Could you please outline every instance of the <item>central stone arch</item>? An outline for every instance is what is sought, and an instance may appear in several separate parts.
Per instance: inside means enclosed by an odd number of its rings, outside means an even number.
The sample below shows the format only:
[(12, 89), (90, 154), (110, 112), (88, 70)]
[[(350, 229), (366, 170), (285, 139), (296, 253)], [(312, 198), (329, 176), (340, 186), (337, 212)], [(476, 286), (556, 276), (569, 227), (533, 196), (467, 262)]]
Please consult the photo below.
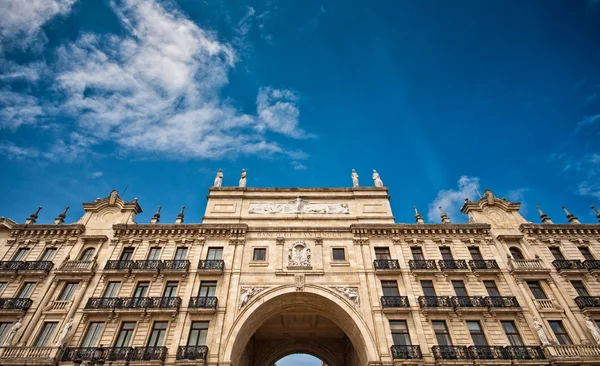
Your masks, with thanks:
[[(227, 336), (222, 360), (234, 366), (271, 366), (279, 359), (292, 353), (306, 353), (317, 357), (330, 366), (364, 366), (379, 360), (376, 346), (370, 330), (357, 308), (333, 290), (319, 286), (306, 285), (303, 291), (297, 291), (296, 286), (283, 286), (262, 291), (241, 310)], [(278, 322), (285, 323), (285, 318), (301, 318), (301, 324), (305, 321), (324, 324), (333, 336), (329, 339), (322, 338), (321, 333), (309, 333), (309, 337), (297, 338), (296, 329), (278, 330), (276, 326)], [(307, 333), (301, 326), (301, 331)]]

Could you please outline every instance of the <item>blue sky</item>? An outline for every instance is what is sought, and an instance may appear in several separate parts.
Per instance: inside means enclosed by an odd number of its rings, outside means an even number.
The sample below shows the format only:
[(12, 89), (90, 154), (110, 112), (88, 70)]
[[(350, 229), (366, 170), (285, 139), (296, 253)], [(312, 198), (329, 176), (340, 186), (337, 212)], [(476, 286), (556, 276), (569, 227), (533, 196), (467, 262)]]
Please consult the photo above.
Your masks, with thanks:
[(83, 211), (79, 203), (108, 195), (111, 189), (125, 190), (126, 201), (137, 197), (144, 211), (137, 222), (147, 222), (160, 204), (163, 222), (173, 222), (182, 205), (186, 206), (186, 222), (201, 222), (207, 191), (218, 168), (224, 168), (224, 185), (236, 185), (242, 167), (248, 171), (248, 187), (350, 187), (350, 169), (357, 169), (362, 185), (372, 185), (371, 170), (377, 168), (392, 197), (392, 206), (397, 222), (414, 222), (412, 206), (416, 205), (429, 222), (440, 222), (437, 206), (442, 204), (455, 223), (466, 219), (458, 210), (465, 196), (477, 199), (477, 192), (490, 187), (497, 196), (523, 201), (523, 215), (538, 223), (537, 204), (557, 222), (567, 222), (560, 206), (565, 205), (585, 223), (596, 222), (590, 205), (600, 205), (600, 2), (596, 0), (484, 1), (337, 1), (67, 0), (5, 1), (0, 4), (0, 185), (0, 214), (21, 222), (41, 204), (40, 222), (49, 222), (69, 204), (68, 222), (78, 219)]

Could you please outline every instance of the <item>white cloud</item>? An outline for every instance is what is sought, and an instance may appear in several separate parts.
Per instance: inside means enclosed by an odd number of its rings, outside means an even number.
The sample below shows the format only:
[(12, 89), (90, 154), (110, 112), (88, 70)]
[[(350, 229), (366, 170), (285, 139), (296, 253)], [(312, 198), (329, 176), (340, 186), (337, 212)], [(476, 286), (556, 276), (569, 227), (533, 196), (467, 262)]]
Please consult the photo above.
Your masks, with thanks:
[(37, 158), (40, 154), (38, 150), (33, 148), (25, 148), (17, 146), (11, 142), (7, 141), (0, 141), (0, 153), (10, 158), (16, 159), (18, 160), (26, 158)]
[(21, 94), (6, 90), (0, 90), (0, 130), (3, 128), (16, 128), (25, 124), (32, 124), (36, 122), (38, 118), (44, 115), (44, 111), (36, 98), (25, 94)]
[(74, 43), (61, 47), (59, 51), (58, 89), (66, 94), (67, 100), (62, 108), (78, 120), (78, 133), (98, 141), (111, 141), (126, 151), (180, 158), (217, 158), (239, 154), (289, 154), (275, 142), (267, 140), (266, 133), (273, 132), (296, 138), (306, 137), (305, 132), (298, 127), (297, 97), (288, 90), (261, 88), (257, 100), (258, 116), (245, 114), (220, 97), (220, 91), (228, 82), (228, 72), (233, 68), (236, 58), (233, 49), (227, 44), (217, 41), (214, 35), (203, 30), (176, 10), (168, 11), (153, 0), (138, 1), (126, 0), (111, 3), (126, 31), (124, 36), (99, 36), (86, 33)]
[(598, 124), (600, 124), (600, 114), (595, 114), (597, 115), (586, 116), (583, 120), (578, 122), (574, 133), (578, 133), (585, 129), (589, 128), (594, 127)]
[(292, 165), (295, 170), (305, 170), (309, 168), (304, 164), (298, 161), (292, 161)]
[(591, 183), (588, 181), (583, 181), (578, 185), (578, 189), (577, 191), (578, 195), (595, 197), (596, 199), (600, 199), (600, 184), (596, 183)]
[(95, 172), (94, 172), (90, 174), (91, 178), (93, 178), (93, 179), (101, 177), (103, 174), (103, 172), (97, 171)]
[(437, 196), (433, 202), (429, 205), (428, 218), (429, 222), (441, 222), (440, 215), (439, 206), (441, 206), (451, 219), (455, 219), (466, 197), (472, 200), (478, 198), (479, 184), (479, 178), (475, 177), (462, 176), (458, 181), (458, 190), (445, 190), (439, 191)]
[(531, 189), (527, 188), (517, 188), (519, 189), (510, 190), (507, 195), (507, 199), (510, 201), (515, 202), (519, 202), (521, 203), (520, 210), (520, 214), (524, 216), (527, 215), (528, 211), (528, 205), (526, 201), (525, 200), (525, 193), (529, 191)]

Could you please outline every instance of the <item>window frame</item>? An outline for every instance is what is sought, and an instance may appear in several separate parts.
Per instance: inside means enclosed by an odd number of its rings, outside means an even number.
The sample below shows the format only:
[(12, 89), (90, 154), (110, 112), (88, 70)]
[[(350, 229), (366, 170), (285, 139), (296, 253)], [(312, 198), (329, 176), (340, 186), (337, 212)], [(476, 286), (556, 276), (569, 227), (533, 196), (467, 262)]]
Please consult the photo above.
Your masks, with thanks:
[(34, 347), (48, 347), (51, 342), (55, 332), (58, 327), (58, 322), (54, 321), (45, 321), (41, 327), (34, 343)]
[[(400, 296), (400, 294), (398, 286), (398, 282), (395, 280), (381, 280), (382, 293), (382, 297), (383, 296), (387, 297)], [(394, 290), (389, 290), (389, 289), (393, 289)]]
[[(452, 346), (453, 344), (452, 338), (446, 321), (444, 320), (433, 320), (432, 319), (431, 324), (436, 341), (438, 346)], [(443, 326), (443, 332), (438, 332), (434, 323), (438, 323)], [(447, 342), (440, 342), (440, 337), (442, 337), (446, 338)]]
[(509, 252), (513, 260), (525, 260), (526, 258), (523, 253), (523, 251), (519, 248), (515, 246), (511, 246), (510, 248), (509, 246)]
[[(548, 320), (548, 324), (554, 335), (560, 345), (573, 345), (572, 340), (569, 334), (562, 321), (560, 320)], [(557, 332), (557, 331), (553, 326), (553, 324), (558, 326), (559, 327), (560, 327), (561, 332)]]
[[(19, 289), (15, 294), (15, 298), (31, 298), (31, 296), (34, 292), (37, 286), (37, 282), (23, 282)], [(27, 293), (25, 297), (23, 295), (23, 291), (25, 290), (26, 286), (30, 286), (30, 288)]]
[(447, 246), (440, 246), (439, 249), (441, 255), (443, 260), (453, 261), (454, 259), (451, 248)]
[[(134, 334), (136, 329), (137, 323), (136, 321), (123, 321), (120, 326), (115, 339), (114, 343), (114, 347), (130, 347)], [(125, 329), (125, 326), (131, 326), (131, 330), (130, 328)], [(120, 340), (122, 335), (124, 335), (124, 339)], [(127, 340), (127, 342), (123, 343), (124, 340)]]
[[(532, 280), (530, 281), (526, 281), (527, 284), (529, 289), (535, 300), (546, 300), (548, 299), (547, 295), (542, 286), (541, 282), (538, 280)], [(539, 292), (537, 295), (532, 286), (533, 283), (536, 288), (537, 291), (539, 288)], [(542, 296), (537, 296), (540, 295)]]
[[(430, 297), (437, 297), (437, 293), (435, 287), (434, 281), (430, 280), (422, 280), (419, 282), (421, 289), (422, 293), (423, 291), (423, 296)], [(434, 293), (432, 294), (427, 294), (425, 289), (432, 289), (430, 290)], [(425, 282), (427, 284), (431, 284), (431, 286), (424, 286)]]
[[(478, 320), (466, 320), (467, 329), (471, 337), (474, 346), (478, 347), (485, 347), (489, 346), (485, 332), (480, 321)], [(477, 327), (477, 329), (472, 329), (469, 325), (474, 323)], [(476, 337), (480, 342), (476, 341)]]
[[(502, 296), (496, 283), (495, 280), (483, 280), (483, 283), (487, 293), (488, 293), (488, 296), (493, 297), (500, 297)], [(491, 291), (496, 293), (494, 294), (491, 293), (490, 288), (494, 289)], [(488, 284), (490, 284), (493, 286), (488, 286)]]
[[(189, 248), (185, 246), (177, 246), (175, 252), (173, 259), (174, 260), (186, 260), (189, 252)], [(182, 252), (184, 253), (182, 257), (180, 254)]]
[[(264, 263), (267, 262), (268, 252), (267, 247), (253, 247), (252, 256), (252, 262)], [(261, 252), (262, 250), (264, 257), (263, 259), (257, 259), (257, 254)]]
[(421, 246), (412, 246), (410, 247), (411, 253), (411, 257), (412, 255), (413, 260), (426, 260), (425, 257), (423, 249)]
[[(390, 332), (392, 337), (392, 345), (400, 345), (407, 346), (412, 345), (410, 334), (410, 330), (408, 325), (408, 321), (405, 319), (389, 319)], [(399, 324), (403, 324), (404, 328), (395, 326)], [(403, 341), (407, 341), (406, 343)]]
[(27, 257), (30, 253), (31, 252), (31, 248), (27, 247), (20, 247), (22, 248), (18, 248), (11, 260), (12, 261), (25, 261)]
[[(162, 297), (172, 298), (177, 297), (177, 295), (179, 287), (179, 281), (173, 280), (169, 281), (166, 281), (162, 294)], [(167, 291), (171, 292), (172, 296), (167, 296)], [(173, 290), (175, 294), (172, 294)]]
[[(118, 297), (119, 291), (120, 291), (121, 281), (109, 281), (104, 289), (102, 297), (105, 298), (111, 298)], [(105, 296), (108, 294), (109, 290), (112, 292), (114, 292), (114, 296)], [(112, 289), (116, 286), (116, 290)]]
[[(135, 253), (135, 248), (133, 247), (124, 247), (121, 252), (119, 257), (119, 261), (132, 261), (134, 257)], [(127, 255), (127, 259), (126, 257)]]
[(374, 247), (374, 255), (376, 260), (391, 260), (391, 253), (389, 247)]
[[(80, 257), (79, 257), (81, 261), (93, 261), (96, 252), (96, 248), (94, 247), (87, 247), (89, 248), (85, 248), (81, 253)], [(91, 258), (87, 259), (85, 258), (89, 256), (88, 253), (91, 252)]]
[[(347, 261), (346, 254), (346, 248), (344, 247), (333, 247), (331, 248), (332, 252), (332, 261), (337, 262), (345, 262)], [(342, 259), (336, 258), (336, 252), (338, 252), (339, 254), (340, 250), (342, 254)]]
[[(169, 321), (159, 320), (155, 320), (148, 334), (148, 338), (146, 344), (147, 347), (160, 347), (165, 346), (167, 335), (169, 328)], [(160, 328), (156, 327), (161, 324)], [(164, 324), (164, 328), (162, 327)]]
[[(150, 281), (138, 281), (135, 286), (133, 290), (132, 297), (135, 298), (140, 298), (149, 297), (146, 295), (148, 295), (150, 287)], [(142, 290), (143, 294), (140, 296), (138, 296), (138, 290)], [(144, 290), (145, 287), (145, 292)]]
[[(205, 346), (207, 342), (208, 336), (208, 332), (210, 321), (192, 321), (186, 344), (187, 347), (192, 347)], [(195, 331), (197, 331), (195, 345), (190, 342)], [(204, 337), (204, 342), (199, 342), (202, 338), (203, 335)], [(205, 327), (201, 327), (197, 325), (205, 325)], [(194, 326), (198, 326), (195, 328)], [(204, 330), (204, 335), (203, 334)]]
[[(96, 347), (101, 339), (104, 330), (105, 322), (90, 322), (87, 326), (85, 333), (80, 342), (80, 347)], [(92, 337), (96, 337), (94, 344), (90, 343), (89, 340), (90, 334)], [(98, 334), (98, 324), (102, 325), (101, 326)], [(96, 325), (93, 330), (91, 327)], [(91, 330), (94, 333), (90, 333)]]
[(553, 256), (555, 260), (566, 260), (563, 253), (562, 252), (559, 247), (555, 246), (549, 246), (548, 248)]
[[(572, 285), (576, 292), (578, 296), (588, 297), (590, 294), (587, 288), (582, 280), (570, 280), (571, 285)], [(580, 289), (583, 290), (581, 294)], [(577, 283), (580, 286), (576, 286)]]
[[(200, 281), (200, 286), (198, 290), (198, 297), (206, 297), (204, 298), (211, 297), (216, 297), (217, 281)], [(201, 295), (202, 289), (207, 289), (207, 290), (205, 295)], [(211, 288), (214, 289), (214, 294), (210, 295)]]
[(162, 247), (154, 246), (152, 247), (150, 247), (147, 254), (146, 259), (147, 260), (157, 261), (160, 260), (163, 249)]
[[(457, 297), (468, 297), (469, 295), (464, 280), (451, 280), (452, 287)], [(464, 294), (459, 294), (460, 291), (464, 292)]]
[[(54, 247), (46, 247), (39, 258), (39, 261), (44, 261), (51, 262), (56, 254), (58, 250), (58, 248)], [(45, 257), (50, 256), (47, 258)]]
[(581, 254), (584, 258), (584, 260), (595, 260), (595, 258), (588, 246), (578, 246), (578, 249)]
[(470, 256), (471, 256), (472, 260), (477, 261), (483, 261), (484, 259), (478, 246), (469, 246), (468, 248)]
[[(61, 291), (56, 299), (58, 301), (71, 301), (73, 297), (78, 288), (79, 282), (66, 282), (62, 288)], [(67, 295), (68, 295), (67, 298), (63, 298)]]
[[(516, 347), (524, 346), (524, 343), (516, 324), (515, 321), (511, 320), (501, 320), (501, 326), (504, 332), (504, 333), (508, 340), (510, 345), (513, 346), (518, 346)], [(506, 329), (505, 324), (509, 324), (513, 327), (514, 331), (514, 333), (510, 332)], [(519, 340), (517, 342), (513, 341), (515, 340)]]
[[(223, 258), (223, 247), (208, 247), (206, 256), (206, 260), (222, 260)], [(212, 256), (215, 258), (210, 258), (211, 257), (211, 253), (220, 253), (219, 258), (216, 258), (217, 256), (216, 254)]]

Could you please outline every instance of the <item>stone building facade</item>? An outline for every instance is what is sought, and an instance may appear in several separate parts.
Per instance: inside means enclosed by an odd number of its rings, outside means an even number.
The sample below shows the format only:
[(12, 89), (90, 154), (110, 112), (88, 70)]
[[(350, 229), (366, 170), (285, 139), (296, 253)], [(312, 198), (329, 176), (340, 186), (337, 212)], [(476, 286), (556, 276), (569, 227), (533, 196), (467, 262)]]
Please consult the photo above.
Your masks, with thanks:
[(425, 224), (417, 211), (415, 224), (395, 224), (386, 187), (323, 188), (307, 189), (211, 187), (202, 224), (184, 224), (184, 209), (173, 223), (163, 223), (159, 210), (148, 224), (133, 221), (141, 209), (137, 201), (124, 202), (114, 190), (108, 197), (83, 204), (85, 214), (73, 224), (64, 224), (66, 212), (58, 216), (53, 224), (36, 224), (37, 212), (20, 225), (9, 219), (0, 219), (0, 365), (70, 365), (74, 364), (151, 365), (204, 365), (269, 366), (290, 353), (309, 353), (331, 366), (467, 364), (600, 365), (600, 251), (600, 224), (583, 224), (567, 211), (568, 224), (555, 224), (544, 213), (540, 224), (529, 223), (519, 213), (519, 204), (495, 197), (489, 189), (478, 202), (466, 201), (461, 211), (470, 218), (467, 224), (453, 224), (441, 210), (441, 224)]

